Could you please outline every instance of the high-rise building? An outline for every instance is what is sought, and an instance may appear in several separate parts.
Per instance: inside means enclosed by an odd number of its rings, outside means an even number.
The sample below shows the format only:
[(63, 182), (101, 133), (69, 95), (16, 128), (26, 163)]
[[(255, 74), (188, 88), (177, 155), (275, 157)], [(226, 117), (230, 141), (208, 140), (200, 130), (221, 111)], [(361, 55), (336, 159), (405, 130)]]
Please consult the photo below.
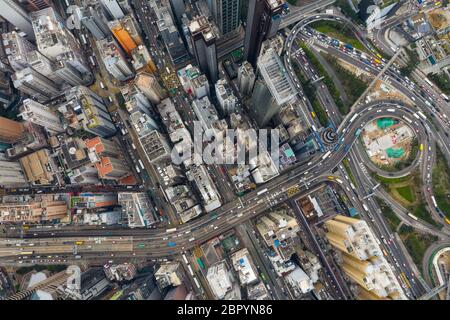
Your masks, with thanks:
[(122, 205), (122, 211), (128, 218), (128, 226), (132, 228), (137, 227), (148, 227), (156, 222), (155, 217), (154, 205), (151, 201), (147, 193), (141, 192), (130, 193), (128, 192), (119, 192), (118, 195), (118, 202), (121, 207)]
[(57, 84), (61, 83), (62, 79), (57, 74), (55, 71), (56, 69), (56, 64), (36, 50), (34, 50), (27, 53), (27, 60), (30, 67), (37, 72), (46, 77), (52, 81)]
[(41, 102), (47, 101), (57, 96), (61, 93), (59, 86), (53, 81), (36, 71), (30, 67), (21, 70), (12, 75), (13, 84), (15, 88), (24, 93)]
[(213, 265), (209, 268), (207, 273), (206, 278), (211, 289), (216, 299), (233, 300), (239, 300), (241, 296), (240, 295), (240, 289), (227, 265), (225, 260), (222, 260)]
[(156, 24), (169, 54), (173, 63), (177, 63), (187, 57), (187, 51), (185, 46), (181, 38), (177, 28), (173, 20), (173, 16), (172, 11), (169, 5), (164, 1), (149, 1), (150, 6), (152, 7), (155, 13), (157, 19)]
[(91, 6), (78, 10), (79, 18), (81, 22), (91, 33), (94, 37), (98, 40), (102, 39), (110, 35), (110, 31), (106, 23), (105, 23), (101, 13), (99, 9), (100, 9), (98, 5), (94, 6)]
[(136, 75), (135, 84), (140, 91), (155, 105), (160, 103), (162, 99), (166, 97), (164, 90), (158, 82), (158, 81), (154, 75), (144, 72), (142, 72)]
[(106, 106), (102, 98), (86, 87), (82, 86), (76, 86), (65, 92), (66, 101), (59, 106), (58, 109), (60, 111), (70, 127), (76, 130), (82, 129), (95, 135), (102, 137), (107, 137), (112, 135), (116, 132), (116, 128), (110, 116)]
[(184, 0), (170, 0), (170, 4), (175, 17), (178, 23), (182, 22), (181, 21), (182, 16), (185, 11), (185, 9)]
[(294, 85), (285, 68), (283, 63), (280, 58), (274, 50), (270, 49), (263, 55), (258, 58), (258, 78), (255, 84), (252, 97), (253, 102), (252, 113), (255, 119), (260, 126), (265, 126), (271, 119), (275, 115), (281, 110), (281, 107), (293, 99), (297, 93)]
[(19, 141), (24, 132), (24, 127), (22, 123), (3, 117), (0, 117), (0, 142), (3, 143), (14, 143)]
[(133, 77), (134, 73), (126, 58), (125, 54), (121, 48), (115, 40), (111, 37), (103, 39), (97, 41), (97, 45), (100, 55), (105, 66), (109, 73), (118, 80), (124, 81)]
[(58, 114), (50, 109), (50, 108), (35, 101), (30, 99), (25, 99), (22, 106), (20, 108), (21, 113), (18, 115), (24, 120), (29, 121), (45, 128), (49, 132), (53, 134), (64, 132), (64, 127)]
[(162, 290), (170, 286), (178, 286), (182, 284), (183, 276), (182, 269), (179, 262), (172, 262), (174, 263), (169, 263), (161, 265), (155, 273), (155, 277), (157, 282), (158, 287)]
[(225, 35), (231, 32), (236, 30), (240, 25), (240, 0), (210, 0), (208, 3), (212, 14), (220, 31), (221, 35)]
[(241, 93), (245, 96), (251, 95), (254, 85), (256, 77), (252, 66), (248, 61), (246, 61), (239, 67), (238, 72), (238, 82), (239, 88)]
[(34, 33), (30, 17), (26, 10), (23, 9), (16, 1), (12, 0), (0, 0), (0, 14), (3, 18), (9, 22), (21, 31), (25, 33), (29, 39), (34, 39)]
[(385, 298), (396, 299), (407, 299), (399, 283), (390, 266), (385, 259), (381, 249), (376, 240), (375, 236), (365, 221), (352, 218), (340, 215), (336, 215), (333, 219), (325, 221), (325, 225), (327, 230), (326, 236), (330, 244), (342, 253), (342, 262), (341, 266), (345, 273), (362, 288), (363, 292), (368, 291), (374, 299), (379, 299)]
[(154, 163), (159, 162), (170, 159), (171, 152), (171, 148), (166, 136), (162, 134), (155, 130), (148, 132), (148, 134), (144, 135), (139, 138), (140, 143), (146, 155), (147, 159), (150, 163)]
[(100, 0), (100, 2), (103, 6), (112, 19), (120, 19), (124, 17), (124, 13), (122, 9), (116, 0)]
[(221, 79), (216, 82), (215, 87), (216, 96), (223, 113), (223, 114), (227, 115), (234, 112), (238, 101), (226, 79)]
[(262, 42), (275, 34), (281, 21), (280, 15), (283, 9), (284, 0), (250, 0), (249, 3), (246, 30), (244, 48), (244, 59), (248, 61), (255, 69), (256, 67), (257, 59), (260, 53)]
[(94, 165), (98, 172), (98, 176), (103, 179), (119, 180), (131, 174), (131, 170), (122, 157), (123, 151), (115, 141), (108, 140), (98, 137), (85, 140), (85, 144), (89, 151), (89, 158)]
[(18, 161), (11, 161), (6, 158), (3, 153), (0, 153), (0, 186), (5, 187), (19, 187), (27, 185), (27, 181), (24, 174), (23, 170)]
[(52, 7), (31, 13), (33, 26), (39, 51), (48, 58), (55, 62), (55, 72), (59, 78), (66, 82), (71, 86), (90, 83), (93, 76), (87, 64), (79, 44), (74, 36), (65, 25), (63, 20), (55, 11)]
[(35, 46), (16, 31), (5, 33), (2, 34), (3, 41), (3, 45), (5, 52), (8, 57), (9, 64), (15, 71), (19, 71), (29, 66), (27, 55), (29, 52), (37, 50)]
[(118, 20), (112, 21), (108, 23), (110, 29), (114, 36), (128, 56), (130, 56), (133, 49), (142, 44), (142, 40), (139, 34), (140, 32), (139, 28), (137, 24), (132, 16), (128, 15)]
[(191, 40), (197, 63), (201, 72), (206, 74), (210, 82), (214, 84), (218, 78), (218, 69), (216, 45), (216, 35), (210, 25), (206, 17), (201, 16), (191, 21), (189, 28), (191, 35)]

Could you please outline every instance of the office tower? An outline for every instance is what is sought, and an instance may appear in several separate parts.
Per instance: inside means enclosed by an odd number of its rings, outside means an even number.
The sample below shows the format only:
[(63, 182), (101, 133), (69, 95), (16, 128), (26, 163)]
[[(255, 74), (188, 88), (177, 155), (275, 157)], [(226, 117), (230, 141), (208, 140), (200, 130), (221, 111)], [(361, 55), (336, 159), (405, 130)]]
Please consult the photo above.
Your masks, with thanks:
[(124, 81), (133, 77), (134, 73), (126, 59), (125, 54), (116, 41), (113, 38), (109, 37), (97, 41), (97, 46), (100, 53), (101, 58), (106, 68), (111, 75), (118, 80)]
[(131, 170), (123, 159), (123, 151), (115, 141), (108, 140), (98, 137), (85, 140), (85, 144), (89, 152), (89, 158), (94, 165), (98, 172), (98, 176), (103, 179), (119, 180), (131, 174)]
[(49, 132), (53, 134), (64, 132), (64, 127), (58, 114), (46, 106), (40, 103), (30, 99), (25, 99), (22, 106), (20, 108), (21, 113), (18, 115), (24, 120), (29, 121), (33, 123), (43, 127)]
[(56, 68), (56, 64), (47, 58), (38, 51), (34, 50), (27, 53), (27, 57), (28, 63), (31, 68), (39, 73), (44, 76), (48, 78), (56, 84), (61, 83), (62, 79), (55, 73)]
[(3, 153), (0, 153), (0, 187), (15, 187), (26, 186), (27, 184), (24, 173), (18, 161), (12, 161), (7, 159)]
[(15, 71), (19, 71), (29, 66), (27, 55), (29, 52), (37, 50), (35, 46), (16, 31), (5, 33), (2, 34), (3, 41), (3, 45), (5, 52), (8, 57), (9, 64)]
[(208, 2), (210, 10), (220, 31), (221, 35), (225, 35), (231, 32), (236, 30), (240, 25), (240, 0), (211, 0)]
[(280, 15), (283, 9), (285, 2), (284, 0), (250, 0), (249, 3), (247, 21), (246, 32), (244, 46), (244, 59), (248, 61), (255, 69), (256, 67), (257, 59), (260, 53), (262, 42), (276, 33), (279, 23), (281, 22)]
[(48, 78), (37, 72), (30, 67), (24, 69), (19, 71), (12, 75), (14, 87), (26, 94), (39, 101), (40, 102), (44, 102), (49, 100), (52, 98), (57, 96), (61, 93), (58, 84), (57, 84)]
[(252, 113), (259, 126), (265, 126), (271, 119), (275, 115), (281, 110), (281, 107), (293, 99), (297, 93), (293, 83), (286, 70), (283, 63), (280, 58), (273, 49), (269, 49), (264, 55), (259, 57), (257, 67), (258, 65), (258, 78), (255, 84), (252, 97), (253, 102)]
[(84, 26), (89, 30), (94, 37), (98, 40), (102, 39), (110, 35), (110, 31), (107, 25), (104, 21), (104, 19), (99, 9), (99, 6), (90, 6), (82, 9), (78, 9), (77, 13), (79, 14), (79, 19)]
[(112, 21), (108, 23), (109, 28), (114, 36), (128, 56), (130, 56), (133, 49), (142, 44), (142, 40), (139, 34), (140, 32), (139, 28), (136, 21), (130, 16), (126, 16), (119, 20)]
[(34, 39), (34, 33), (30, 17), (28, 13), (14, 0), (0, 0), (0, 14), (5, 20), (9, 22), (21, 31), (25, 33), (29, 39)]
[(216, 96), (220, 106), (223, 114), (227, 115), (235, 111), (237, 100), (236, 96), (234, 95), (232, 90), (226, 79), (221, 79), (216, 82), (215, 87)]
[(136, 76), (135, 80), (135, 84), (140, 91), (149, 99), (151, 103), (155, 104), (155, 105), (160, 103), (162, 99), (166, 97), (164, 90), (157, 81), (156, 77), (149, 73), (141, 72)]
[(31, 15), (33, 27), (35, 33), (37, 46), (39, 51), (57, 64), (57, 72), (60, 77), (71, 85), (88, 84), (92, 79), (92, 75), (84, 57), (83, 53), (79, 44), (74, 36), (65, 25), (61, 17), (56, 13), (54, 9), (50, 7), (33, 13)]
[(161, 2), (158, 3), (154, 2), (150, 4), (154, 11), (157, 19), (156, 24), (169, 54), (173, 63), (175, 64), (187, 57), (187, 51), (176, 26), (173, 20), (173, 15), (171, 11), (170, 6), (165, 3)]
[(3, 143), (14, 143), (19, 141), (22, 136), (24, 132), (24, 127), (22, 123), (15, 121), (9, 119), (4, 117), (0, 117), (0, 142)]
[(191, 35), (191, 40), (195, 54), (197, 63), (201, 72), (206, 74), (210, 82), (214, 84), (218, 78), (218, 68), (216, 46), (216, 36), (209, 23), (206, 17), (201, 16), (191, 21), (191, 23), (189, 27)]
[(170, 286), (178, 286), (182, 284), (183, 278), (183, 274), (182, 269), (179, 262), (175, 262), (166, 264), (160, 266), (154, 275), (159, 289), (162, 290)]
[(377, 241), (374, 234), (365, 221), (352, 218), (340, 215), (336, 215), (333, 219), (327, 220), (325, 224), (327, 231), (326, 236), (330, 244), (342, 253), (342, 262), (341, 266), (345, 273), (354, 281), (360, 285), (363, 290), (369, 291), (372, 296), (376, 296), (377, 298), (406, 299), (403, 291), (390, 266), (387, 262)]
[(238, 72), (238, 82), (239, 88), (241, 93), (245, 96), (251, 95), (254, 86), (255, 80), (255, 74), (252, 66), (248, 61), (244, 61), (242, 65), (239, 67)]
[(78, 86), (65, 91), (66, 101), (59, 106), (58, 109), (61, 113), (70, 127), (76, 130), (84, 130), (98, 136), (103, 137), (111, 136), (116, 132), (116, 128), (113, 123), (103, 99), (86, 87), (82, 86)]
[(124, 13), (122, 9), (116, 0), (100, 0), (100, 2), (112, 19), (110, 20), (116, 19), (120, 19), (124, 17)]

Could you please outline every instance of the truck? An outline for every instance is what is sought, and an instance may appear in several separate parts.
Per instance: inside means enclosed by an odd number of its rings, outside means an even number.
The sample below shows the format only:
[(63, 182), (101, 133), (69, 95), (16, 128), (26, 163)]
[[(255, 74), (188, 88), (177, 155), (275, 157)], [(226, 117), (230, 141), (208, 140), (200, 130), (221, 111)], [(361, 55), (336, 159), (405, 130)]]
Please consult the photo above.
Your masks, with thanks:
[(176, 245), (176, 243), (172, 241), (169, 241), (168, 244), (169, 247), (175, 247)]
[(361, 128), (358, 128), (355, 133), (355, 136), (358, 137), (361, 133), (362, 129), (361, 131)]
[(331, 151), (328, 151), (322, 156), (322, 160), (325, 160), (331, 153)]

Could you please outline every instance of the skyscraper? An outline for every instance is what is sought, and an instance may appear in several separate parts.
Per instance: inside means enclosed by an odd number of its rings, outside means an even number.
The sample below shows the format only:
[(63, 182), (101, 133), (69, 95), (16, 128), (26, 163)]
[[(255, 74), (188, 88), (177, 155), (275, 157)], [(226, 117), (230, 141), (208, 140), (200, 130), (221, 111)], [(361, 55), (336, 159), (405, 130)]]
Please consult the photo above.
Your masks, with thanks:
[(24, 132), (24, 127), (22, 123), (15, 121), (9, 119), (4, 117), (0, 117), (0, 142), (5, 143), (13, 143), (18, 141), (21, 137)]
[(33, 28), (35, 33), (37, 46), (39, 51), (48, 58), (57, 63), (57, 71), (62, 79), (66, 81), (71, 85), (88, 84), (92, 79), (92, 75), (86, 61), (80, 46), (76, 39), (66, 26), (63, 20), (52, 7), (31, 13)]
[(91, 33), (94, 37), (98, 40), (102, 39), (106, 37), (111, 33), (107, 25), (104, 21), (100, 12), (98, 4), (97, 6), (90, 6), (82, 9), (78, 8), (77, 13), (81, 22)]
[(208, 3), (212, 14), (220, 31), (221, 35), (225, 35), (237, 29), (240, 25), (240, 0), (210, 0)]
[(97, 41), (97, 46), (99, 51), (105, 67), (112, 76), (118, 80), (123, 81), (127, 80), (134, 76), (134, 73), (131, 67), (127, 61), (126, 57), (124, 52), (118, 44), (112, 37), (108, 37)]
[(43, 127), (51, 133), (59, 133), (64, 132), (64, 128), (60, 118), (59, 117), (56, 112), (52, 111), (48, 107), (30, 99), (25, 99), (22, 106), (20, 108), (21, 113), (19, 115), (22, 119), (27, 120)]
[(60, 111), (70, 127), (76, 130), (83, 130), (102, 137), (112, 136), (116, 131), (116, 127), (114, 125), (102, 98), (86, 87), (82, 86), (76, 86), (65, 92), (66, 102), (60, 105), (57, 109)]
[(103, 6), (112, 19), (120, 19), (124, 17), (124, 13), (122, 9), (116, 0), (100, 0), (100, 2)]
[(41, 102), (44, 102), (60, 94), (60, 89), (58, 85), (53, 81), (39, 73), (30, 67), (28, 67), (15, 73), (11, 77), (13, 81), (14, 87), (26, 94)]
[(246, 61), (239, 67), (238, 72), (238, 82), (239, 88), (243, 95), (249, 95), (252, 93), (255, 81), (255, 74), (251, 64)]
[(23, 37), (16, 31), (11, 32), (2, 34), (4, 50), (8, 57), (9, 64), (15, 71), (19, 71), (29, 66), (27, 55), (30, 51), (31, 52), (37, 49), (33, 44)]
[(284, 66), (280, 58), (274, 50), (270, 49), (263, 55), (259, 57), (257, 67), (258, 65), (258, 78), (255, 84), (252, 97), (253, 105), (251, 110), (254, 117), (260, 126), (264, 126), (269, 122), (272, 117), (280, 111), (281, 107), (293, 99), (296, 95), (296, 91), (293, 83), (286, 71)]
[(0, 0), (0, 15), (6, 20), (16, 27), (21, 31), (25, 33), (29, 39), (34, 39), (34, 32), (32, 26), (31, 20), (26, 10), (23, 9), (16, 1), (12, 0)]
[(342, 253), (342, 260), (341, 267), (346, 274), (362, 288), (364, 297), (366, 295), (367, 290), (373, 298), (378, 299), (382, 298), (399, 299), (407, 299), (399, 283), (390, 266), (387, 262), (376, 240), (375, 236), (365, 221), (352, 218), (340, 215), (336, 215), (333, 219), (327, 220), (325, 223), (327, 230), (326, 236), (330, 244)]
[(216, 36), (206, 17), (202, 16), (193, 19), (189, 27), (193, 48), (200, 71), (206, 74), (210, 82), (214, 84), (218, 78), (218, 69), (216, 45)]
[(135, 81), (136, 87), (155, 105), (160, 103), (160, 101), (166, 97), (165, 93), (163, 89), (158, 82), (155, 76), (149, 73), (141, 72), (136, 76)]
[(262, 42), (275, 34), (281, 21), (280, 17), (285, 1), (283, 0), (250, 0), (249, 3), (244, 48), (244, 59), (250, 62), (255, 69), (256, 64), (261, 48)]
[(16, 187), (23, 186), (27, 185), (27, 181), (26, 181), (24, 173), (18, 161), (11, 161), (6, 158), (3, 153), (0, 153), (0, 186), (7, 187)]

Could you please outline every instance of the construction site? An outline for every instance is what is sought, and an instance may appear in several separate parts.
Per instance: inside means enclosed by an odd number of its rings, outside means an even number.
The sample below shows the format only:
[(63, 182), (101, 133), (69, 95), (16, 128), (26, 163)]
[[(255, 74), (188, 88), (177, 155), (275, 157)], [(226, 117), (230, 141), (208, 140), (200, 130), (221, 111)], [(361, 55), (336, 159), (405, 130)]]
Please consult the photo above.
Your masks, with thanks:
[(411, 151), (415, 135), (412, 129), (400, 120), (392, 118), (379, 118), (367, 124), (364, 128), (362, 135), (362, 139), (367, 153), (369, 157), (375, 164), (385, 166), (392, 166), (398, 162), (407, 159)]

